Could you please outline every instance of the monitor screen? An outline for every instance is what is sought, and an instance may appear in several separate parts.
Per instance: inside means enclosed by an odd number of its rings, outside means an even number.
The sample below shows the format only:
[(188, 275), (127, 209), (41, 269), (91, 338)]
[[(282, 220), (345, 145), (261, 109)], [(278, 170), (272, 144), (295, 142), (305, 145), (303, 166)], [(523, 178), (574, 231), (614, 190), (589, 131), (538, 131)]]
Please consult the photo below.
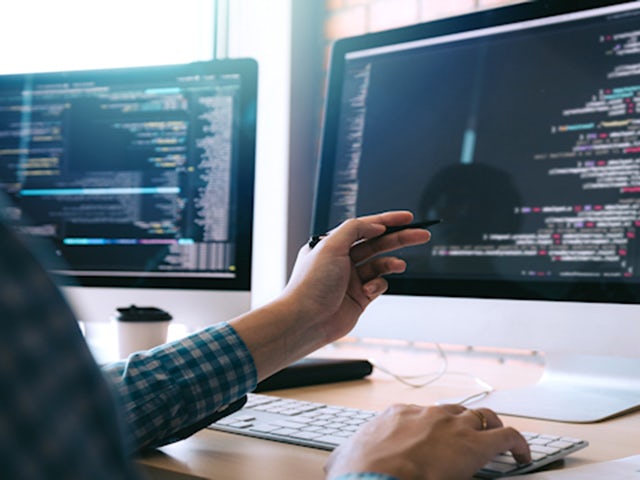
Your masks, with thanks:
[[(637, 11), (612, 11), (594, 16), (566, 16), (443, 34), (445, 23), (346, 40), (335, 48), (342, 61), (333, 72), (315, 221), (318, 233), (352, 216), (392, 209), (411, 209), (419, 220), (443, 218), (443, 223), (432, 228), (433, 238), (428, 246), (407, 250), (408, 273), (391, 280), (391, 292), (397, 293), (569, 300), (639, 302), (640, 290), (640, 236), (635, 236), (640, 223), (640, 173), (638, 135), (640, 117), (636, 111), (637, 80)], [(507, 12), (481, 15), (477, 20), (497, 23), (507, 17)], [(510, 10), (521, 15), (541, 8)], [(462, 20), (452, 28), (466, 27)]]
[[(531, 2), (337, 41), (332, 50), (312, 233), (319, 234), (351, 217), (393, 209), (410, 209), (418, 220), (443, 219), (431, 229), (431, 243), (399, 252), (409, 265), (405, 274), (389, 277), (389, 292), (369, 307), (355, 331), (357, 335), (484, 346), (528, 349), (545, 352), (548, 373), (552, 354), (601, 355), (608, 361), (560, 363), (576, 365), (611, 365), (611, 377), (640, 368), (636, 339), (640, 338), (640, 117), (637, 106), (640, 87), (640, 2)], [(602, 412), (572, 416), (577, 396), (567, 393), (564, 412), (552, 412), (562, 396), (552, 388), (550, 411), (524, 415), (591, 420), (609, 415)], [(632, 399), (617, 411), (637, 405), (638, 389), (630, 393), (613, 392), (608, 397)], [(525, 412), (525, 402), (500, 406), (503, 412)], [(619, 355), (632, 363), (620, 368)]]
[(255, 61), (240, 59), (178, 65), (0, 76), (0, 186), (13, 201), (5, 215), (25, 222), (23, 229), (33, 238), (44, 239), (62, 263), (50, 269), (61, 283), (85, 286), (155, 287), (246, 291), (250, 290), (255, 142), (257, 67)]

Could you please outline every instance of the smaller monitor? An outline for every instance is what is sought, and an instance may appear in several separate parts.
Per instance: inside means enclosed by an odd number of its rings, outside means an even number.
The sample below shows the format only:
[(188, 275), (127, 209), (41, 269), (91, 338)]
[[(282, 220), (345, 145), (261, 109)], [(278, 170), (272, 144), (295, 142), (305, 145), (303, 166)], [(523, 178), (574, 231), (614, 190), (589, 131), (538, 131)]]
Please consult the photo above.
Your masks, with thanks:
[[(179, 65), (25, 74), (0, 76), (0, 187), (14, 203), (4, 213), (29, 225), (23, 228), (32, 239), (45, 239), (51, 256), (63, 261), (48, 268), (77, 304), (84, 304), (87, 319), (105, 319), (116, 307), (145, 304), (162, 307), (187, 323), (211, 323), (217, 310), (225, 312), (221, 320), (250, 308), (257, 82), (257, 63), (249, 59), (230, 59)], [(224, 294), (213, 301), (213, 293)], [(229, 304), (240, 302), (235, 310)]]

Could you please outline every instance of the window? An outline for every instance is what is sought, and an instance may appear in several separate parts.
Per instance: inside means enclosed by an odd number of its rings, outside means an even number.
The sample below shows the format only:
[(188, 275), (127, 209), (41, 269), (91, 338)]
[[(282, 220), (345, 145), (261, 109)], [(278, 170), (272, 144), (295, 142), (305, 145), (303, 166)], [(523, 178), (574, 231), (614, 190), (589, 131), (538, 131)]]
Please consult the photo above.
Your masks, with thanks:
[(179, 63), (208, 59), (213, 57), (214, 42), (215, 0), (111, 0), (107, 1), (67, 0), (12, 0), (0, 3), (0, 16), (3, 20), (3, 27), (0, 31), (0, 73), (17, 73), (37, 71), (52, 71)]

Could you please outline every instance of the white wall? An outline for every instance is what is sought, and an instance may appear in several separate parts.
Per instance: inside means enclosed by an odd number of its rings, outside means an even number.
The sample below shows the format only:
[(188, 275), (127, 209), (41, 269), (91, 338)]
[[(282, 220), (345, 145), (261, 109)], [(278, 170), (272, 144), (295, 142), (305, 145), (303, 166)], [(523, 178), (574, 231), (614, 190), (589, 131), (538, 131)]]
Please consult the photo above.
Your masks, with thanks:
[(254, 227), (254, 254), (252, 300), (254, 306), (263, 304), (277, 295), (286, 283), (287, 194), (288, 186), (291, 39), (291, 5), (293, 0), (232, 0), (229, 6), (230, 20), (229, 57), (252, 57), (258, 61), (259, 73), (255, 218)]

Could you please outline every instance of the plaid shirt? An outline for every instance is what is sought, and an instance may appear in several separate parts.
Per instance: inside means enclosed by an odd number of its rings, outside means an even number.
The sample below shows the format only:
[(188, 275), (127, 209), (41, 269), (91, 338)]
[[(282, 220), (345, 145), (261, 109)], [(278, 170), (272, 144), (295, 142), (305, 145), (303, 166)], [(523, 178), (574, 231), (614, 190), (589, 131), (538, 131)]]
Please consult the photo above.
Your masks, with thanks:
[(130, 426), (135, 449), (155, 447), (182, 439), (241, 406), (245, 402), (244, 394), (256, 387), (256, 373), (252, 358), (242, 340), (229, 325), (224, 323), (203, 330), (180, 340), (143, 352), (132, 354), (127, 360), (104, 367), (105, 374), (116, 389), (118, 400), (123, 403), (126, 424)]
[(242, 396), (256, 386), (256, 373), (252, 358), (243, 342), (229, 325), (223, 324), (203, 330), (179, 341), (131, 356), (128, 360), (107, 366), (102, 370), (97, 366), (72, 313), (61, 294), (42, 267), (39, 259), (29, 252), (8, 227), (0, 222), (0, 476), (7, 479), (108, 480), (139, 478), (131, 455), (136, 451), (165, 444), (188, 436), (229, 411), (217, 411), (232, 402), (236, 409)]

